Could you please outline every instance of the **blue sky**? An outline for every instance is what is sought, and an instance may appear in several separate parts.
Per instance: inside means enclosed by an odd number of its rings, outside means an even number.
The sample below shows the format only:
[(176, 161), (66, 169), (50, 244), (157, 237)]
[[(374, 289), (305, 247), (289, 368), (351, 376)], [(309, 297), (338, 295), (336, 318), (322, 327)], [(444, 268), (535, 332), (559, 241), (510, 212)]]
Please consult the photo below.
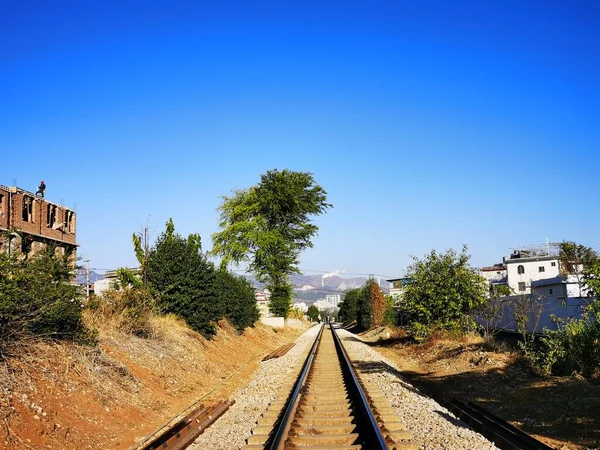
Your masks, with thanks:
[(315, 222), (321, 227), (314, 248), (301, 255), (304, 269), (401, 276), (412, 255), (421, 256), (430, 250), (468, 245), (474, 266), (496, 263), (515, 246), (567, 239), (600, 248), (597, 176), (600, 168), (600, 31), (598, 2), (481, 1), (361, 2), (184, 2), (4, 1), (0, 7), (0, 183), (34, 190), (42, 177), (48, 185), (47, 198), (77, 209), (79, 254), (91, 258), (91, 265), (101, 269), (135, 264), (129, 237), (147, 223), (156, 236), (170, 216), (181, 233), (200, 232), (205, 250), (211, 249), (210, 234), (216, 231), (219, 197), (257, 182), (261, 173), (274, 168), (310, 171), (327, 191), (334, 208)]

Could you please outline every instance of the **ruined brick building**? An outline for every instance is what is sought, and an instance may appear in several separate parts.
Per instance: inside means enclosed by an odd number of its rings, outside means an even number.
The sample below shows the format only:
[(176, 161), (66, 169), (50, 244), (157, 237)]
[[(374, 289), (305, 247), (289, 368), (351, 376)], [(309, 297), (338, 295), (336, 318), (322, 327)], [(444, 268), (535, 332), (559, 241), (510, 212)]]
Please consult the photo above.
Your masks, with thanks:
[(0, 184), (0, 252), (19, 253), (26, 255), (31, 255), (48, 246), (53, 246), (58, 253), (76, 255), (76, 213), (42, 197), (16, 187), (7, 187)]

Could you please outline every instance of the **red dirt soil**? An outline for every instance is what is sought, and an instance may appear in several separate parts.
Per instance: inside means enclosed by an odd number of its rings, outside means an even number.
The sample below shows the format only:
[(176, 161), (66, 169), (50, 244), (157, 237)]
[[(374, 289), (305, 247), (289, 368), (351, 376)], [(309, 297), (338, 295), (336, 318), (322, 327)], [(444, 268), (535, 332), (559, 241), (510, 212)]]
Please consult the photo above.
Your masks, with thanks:
[(203, 401), (225, 400), (231, 392), (244, 384), (258, 368), (260, 359), (268, 352), (295, 339), (303, 330), (287, 328), (278, 331), (260, 324), (240, 335), (226, 323), (221, 323), (217, 335), (209, 342), (176, 318), (154, 318), (155, 335), (150, 339), (144, 339), (110, 330), (99, 330), (99, 345), (94, 348), (64, 343), (38, 342), (21, 343), (12, 347), (0, 363), (0, 449), (128, 449), (200, 398), (210, 393)]

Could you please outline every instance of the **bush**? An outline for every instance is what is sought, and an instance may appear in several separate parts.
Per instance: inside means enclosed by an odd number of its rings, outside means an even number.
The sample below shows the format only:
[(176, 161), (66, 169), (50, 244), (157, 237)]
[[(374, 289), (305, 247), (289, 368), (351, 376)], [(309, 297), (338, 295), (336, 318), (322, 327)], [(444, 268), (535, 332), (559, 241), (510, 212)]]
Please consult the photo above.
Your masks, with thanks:
[(82, 310), (83, 294), (79, 287), (74, 284), (74, 269), (73, 262), (69, 255), (56, 255), (53, 247), (49, 247), (28, 258), (23, 258), (16, 255), (0, 254), (0, 341), (19, 339), (28, 336), (37, 336), (88, 342), (93, 341), (93, 337), (84, 326), (82, 319)]
[(487, 289), (485, 281), (482, 277), (475, 273), (468, 263), (470, 257), (466, 252), (466, 245), (459, 255), (455, 250), (451, 249), (443, 253), (438, 253), (434, 250), (422, 260), (414, 257), (414, 261), (407, 271), (408, 280), (404, 288), (402, 307), (402, 314), (409, 324), (419, 327), (419, 333), (423, 332), (419, 326), (453, 329), (468, 324), (465, 320), (471, 312), (484, 302)]
[(575, 372), (589, 378), (600, 378), (600, 323), (593, 321), (568, 319), (559, 324), (559, 330), (545, 330), (542, 336), (532, 341), (520, 344), (524, 357), (537, 374), (544, 376), (553, 375), (569, 375)]
[[(185, 238), (175, 232), (172, 220), (167, 223), (165, 232), (160, 235), (149, 254), (147, 266), (147, 277), (150, 289), (156, 301), (158, 311), (162, 313), (172, 313), (184, 319), (188, 325), (208, 338), (215, 333), (215, 324), (225, 316), (239, 331), (254, 324), (259, 317), (253, 288), (247, 280), (225, 271), (217, 271), (214, 266), (201, 251), (201, 240), (199, 235), (192, 234)], [(280, 294), (274, 291), (274, 295)]]
[(339, 315), (342, 319), (343, 323), (349, 324), (357, 320), (358, 312), (358, 300), (361, 295), (361, 288), (354, 288), (346, 291), (345, 293), (344, 300), (341, 302), (340, 307)]
[(255, 297), (255, 292), (254, 288), (248, 280), (242, 277), (234, 275), (224, 270), (220, 270), (216, 272), (216, 288), (218, 299), (219, 310), (217, 315), (226, 317), (233, 326), (239, 331), (243, 331), (245, 328), (253, 326), (260, 316)]
[(141, 288), (126, 288), (120, 291), (112, 289), (103, 293), (102, 297), (93, 298), (88, 305), (88, 309), (101, 320), (104, 322), (110, 321), (116, 329), (123, 332), (146, 338), (152, 335), (151, 317), (155, 311), (155, 305), (154, 300), (147, 289)]

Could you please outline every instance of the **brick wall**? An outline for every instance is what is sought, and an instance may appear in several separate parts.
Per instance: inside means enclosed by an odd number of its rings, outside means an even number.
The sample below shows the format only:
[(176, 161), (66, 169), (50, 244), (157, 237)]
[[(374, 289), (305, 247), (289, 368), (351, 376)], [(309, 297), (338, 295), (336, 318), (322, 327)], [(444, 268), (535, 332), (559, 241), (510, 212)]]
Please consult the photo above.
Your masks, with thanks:
[[(2, 206), (4, 207), (5, 214), (0, 218), (0, 227), (7, 228), (14, 228), (18, 231), (29, 233), (58, 241), (64, 243), (74, 245), (76, 244), (76, 215), (73, 211), (21, 190), (11, 193), (0, 188), (0, 195), (4, 195)], [(54, 209), (54, 224), (49, 223), (48, 208)], [(24, 205), (32, 204), (29, 206), (25, 206), (29, 220), (25, 220), (23, 215)], [(6, 222), (9, 216), (8, 211), (9, 195), (11, 204), (10, 213), (10, 223)], [(65, 223), (63, 227), (57, 228), (60, 223)]]

